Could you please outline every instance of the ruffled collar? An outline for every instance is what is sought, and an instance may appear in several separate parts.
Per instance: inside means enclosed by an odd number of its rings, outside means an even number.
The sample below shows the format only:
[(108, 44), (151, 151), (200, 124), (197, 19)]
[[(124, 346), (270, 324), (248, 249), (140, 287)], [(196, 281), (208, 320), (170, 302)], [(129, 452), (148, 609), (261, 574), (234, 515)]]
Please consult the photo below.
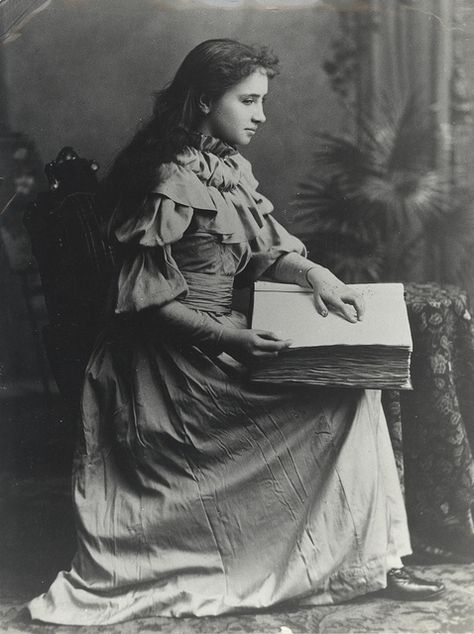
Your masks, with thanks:
[(234, 155), (238, 153), (238, 150), (233, 146), (218, 138), (200, 133), (201, 132), (192, 132), (189, 136), (189, 145), (202, 152), (212, 153), (221, 158)]
[[(175, 158), (175, 164), (193, 173), (206, 186), (215, 188), (222, 192), (234, 190), (242, 180), (242, 166), (241, 155), (233, 148), (219, 139), (209, 136), (199, 135), (196, 139), (196, 143), (200, 146), (188, 145)], [(172, 164), (162, 164), (159, 174), (162, 180), (167, 178), (169, 171), (174, 169)]]
[(116, 237), (121, 242), (129, 242), (138, 238), (143, 246), (163, 245), (176, 242), (181, 238), (194, 216), (200, 227), (211, 233), (221, 235), (224, 243), (238, 243), (256, 238), (264, 224), (263, 217), (273, 210), (272, 204), (257, 191), (258, 183), (252, 173), (250, 163), (234, 148), (216, 138), (203, 135), (196, 135), (195, 142), (197, 146), (189, 144), (170, 162), (161, 164), (158, 169), (156, 183), (151, 192), (158, 197), (147, 201), (139, 214), (128, 212), (121, 217), (121, 209), (116, 209)]

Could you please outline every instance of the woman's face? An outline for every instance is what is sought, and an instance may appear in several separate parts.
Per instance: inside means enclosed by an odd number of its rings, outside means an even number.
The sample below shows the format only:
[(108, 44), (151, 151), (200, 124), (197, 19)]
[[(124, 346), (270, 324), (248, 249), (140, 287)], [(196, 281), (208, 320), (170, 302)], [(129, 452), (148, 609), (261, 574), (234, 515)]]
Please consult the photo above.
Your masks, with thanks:
[(232, 145), (247, 145), (251, 140), (259, 125), (266, 120), (263, 110), (264, 99), (268, 91), (268, 78), (264, 70), (257, 69), (251, 74), (229, 89), (220, 97), (204, 104), (206, 110), (204, 119), (199, 127), (199, 131), (204, 134), (216, 137)]

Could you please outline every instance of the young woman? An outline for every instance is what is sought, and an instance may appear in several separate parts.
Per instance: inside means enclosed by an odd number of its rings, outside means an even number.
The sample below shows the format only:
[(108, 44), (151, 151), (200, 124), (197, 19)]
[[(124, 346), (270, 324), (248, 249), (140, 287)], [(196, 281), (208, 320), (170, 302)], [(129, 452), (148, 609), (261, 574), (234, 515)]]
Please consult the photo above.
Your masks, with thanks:
[(114, 291), (114, 319), (97, 344), (87, 367), (82, 400), (82, 439), (74, 470), (74, 499), (77, 521), (77, 552), (69, 572), (60, 572), (48, 591), (28, 604), (33, 618), (55, 623), (106, 624), (141, 616), (199, 616), (270, 607), (282, 602), (310, 605), (338, 602), (381, 589), (394, 598), (432, 599), (440, 595), (444, 586), (414, 578), (402, 566), (401, 557), (411, 552), (404, 506), (378, 391), (254, 385), (244, 378), (247, 363), (277, 354), (290, 345), (270, 332), (249, 330), (245, 316), (231, 308), (233, 287), (262, 277), (313, 287), (315, 308), (324, 316), (329, 308), (338, 310), (351, 322), (364, 317), (361, 299), (326, 269), (307, 259), (304, 246), (272, 217), (272, 204), (259, 193), (250, 166), (235, 147), (248, 145), (265, 118), (263, 104), (278, 61), (269, 53), (229, 40), (209, 40), (190, 51), (170, 85), (157, 95), (153, 118), (119, 156), (103, 188), (113, 208), (111, 228), (126, 251)]

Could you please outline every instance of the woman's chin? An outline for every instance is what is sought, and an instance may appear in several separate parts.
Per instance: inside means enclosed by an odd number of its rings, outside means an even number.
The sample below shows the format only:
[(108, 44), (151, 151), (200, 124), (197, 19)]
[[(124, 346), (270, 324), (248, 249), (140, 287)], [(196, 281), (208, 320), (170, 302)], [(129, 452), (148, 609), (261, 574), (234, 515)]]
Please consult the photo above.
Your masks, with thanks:
[(235, 141), (235, 145), (244, 146), (248, 145), (251, 142), (253, 135), (249, 135), (240, 139), (236, 142)]

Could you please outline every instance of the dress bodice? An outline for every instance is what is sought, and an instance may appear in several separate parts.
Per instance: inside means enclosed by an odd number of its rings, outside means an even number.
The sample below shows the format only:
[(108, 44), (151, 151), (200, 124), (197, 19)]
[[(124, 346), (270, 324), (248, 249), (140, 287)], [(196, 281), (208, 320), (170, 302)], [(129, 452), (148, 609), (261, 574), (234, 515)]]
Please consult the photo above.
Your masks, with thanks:
[(159, 306), (176, 299), (205, 310), (229, 311), (234, 277), (245, 269), (248, 280), (257, 279), (282, 254), (290, 252), (305, 253), (304, 245), (295, 237), (289, 234), (272, 216), (273, 207), (269, 200), (260, 194), (249, 162), (233, 148), (212, 137), (197, 135), (195, 144), (186, 147), (173, 161), (159, 165), (155, 187), (147, 195), (138, 209), (131, 210), (125, 205), (118, 205), (113, 220), (116, 238), (129, 247), (118, 281), (117, 313), (138, 311), (149, 306)]
[(231, 309), (233, 288), (235, 276), (244, 268), (251, 256), (251, 250), (248, 242), (225, 244), (219, 236), (204, 232), (198, 233), (186, 232), (180, 240), (171, 246), (171, 253), (187, 285), (187, 293), (182, 295), (178, 300), (193, 308), (209, 311), (219, 314), (227, 314)]

